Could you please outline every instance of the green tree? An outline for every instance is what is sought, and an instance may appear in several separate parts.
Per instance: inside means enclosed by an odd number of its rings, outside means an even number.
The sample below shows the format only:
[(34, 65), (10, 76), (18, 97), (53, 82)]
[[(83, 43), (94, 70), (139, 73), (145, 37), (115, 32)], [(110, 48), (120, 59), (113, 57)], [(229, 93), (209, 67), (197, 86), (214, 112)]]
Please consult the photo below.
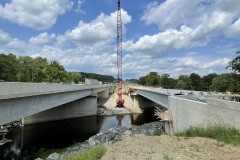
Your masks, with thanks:
[(85, 78), (92, 79), (97, 79), (98, 81), (102, 81), (104, 83), (113, 83), (115, 79), (113, 76), (107, 75), (102, 75), (94, 73), (92, 73), (80, 72), (81, 76), (81, 77), (80, 81), (84, 82), (85, 80)]
[(20, 65), (19, 66), (19, 70), (17, 74), (17, 80), (21, 82), (41, 82), (45, 80), (45, 78), (43, 72), (44, 68), (46, 68), (48, 64), (48, 62), (46, 58), (43, 58), (39, 57), (33, 58), (29, 56), (20, 56), (18, 59)]
[(177, 88), (180, 89), (186, 89), (187, 84), (182, 80), (180, 78), (177, 82)]
[(19, 64), (17, 60), (16, 56), (11, 53), (7, 55), (6, 55), (2, 53), (1, 55), (0, 53), (0, 79), (7, 81), (16, 81), (16, 75), (18, 71), (19, 65)]
[(229, 62), (228, 66), (225, 68), (230, 68), (233, 72), (238, 73), (240, 73), (240, 51), (237, 51), (236, 53), (238, 56), (233, 59), (233, 60)]
[(191, 78), (187, 75), (180, 75), (178, 79), (178, 80), (182, 80), (186, 85), (182, 86), (185, 87), (181, 89), (189, 90), (193, 90), (192, 83), (192, 82)]
[(150, 72), (146, 77), (146, 85), (149, 86), (159, 86), (161, 82), (160, 76), (159, 76), (157, 72)]
[(170, 79), (169, 81), (170, 75), (166, 73), (161, 75), (161, 81), (160, 79), (161, 85), (164, 89), (165, 88), (169, 88), (170, 86)]
[(46, 78), (45, 80), (49, 82), (55, 83), (64, 82), (70, 81), (70, 76), (65, 70), (63, 66), (58, 63), (60, 62), (55, 61), (51, 61), (49, 65), (48, 64), (46, 68), (44, 68), (43, 73)]
[(213, 73), (209, 74), (205, 76), (203, 76), (204, 90), (209, 90), (210, 85), (212, 84), (212, 80), (219, 75), (215, 74), (217, 73)]
[(192, 86), (193, 90), (202, 91), (204, 87), (203, 81), (201, 77), (197, 74), (196, 73), (192, 73), (191, 72), (190, 77), (192, 84)]
[(19, 65), (19, 70), (17, 74), (17, 81), (22, 82), (28, 82), (32, 81), (33, 77), (32, 78), (33, 73), (32, 75), (33, 71), (32, 73), (33, 67), (32, 68), (33, 62), (32, 63), (33, 58), (28, 56), (27, 56), (20, 56), (18, 59), (20, 66)]
[(141, 85), (145, 86), (146, 84), (146, 76), (142, 76), (141, 78), (140, 76), (138, 83)]
[(213, 79), (212, 84), (210, 87), (211, 90), (213, 91), (224, 92), (228, 91), (238, 93), (236, 92), (240, 92), (240, 86), (239, 88), (240, 84), (239, 79), (240, 79), (240, 75), (238, 75), (234, 73), (228, 73), (226, 74), (222, 74), (218, 76)]
[(81, 78), (81, 74), (77, 72), (72, 72), (70, 73), (72, 81), (77, 84), (79, 83)]

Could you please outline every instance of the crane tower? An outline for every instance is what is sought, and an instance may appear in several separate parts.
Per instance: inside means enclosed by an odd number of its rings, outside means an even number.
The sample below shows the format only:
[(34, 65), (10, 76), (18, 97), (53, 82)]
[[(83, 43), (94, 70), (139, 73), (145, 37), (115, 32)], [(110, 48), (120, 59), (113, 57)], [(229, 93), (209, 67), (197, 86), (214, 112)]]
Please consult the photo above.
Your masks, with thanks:
[(118, 97), (116, 107), (123, 107), (124, 103), (124, 100), (122, 98), (122, 28), (121, 13), (120, 0), (118, 0), (118, 4), (117, 17), (117, 59), (118, 75), (118, 89), (117, 94), (118, 92)]

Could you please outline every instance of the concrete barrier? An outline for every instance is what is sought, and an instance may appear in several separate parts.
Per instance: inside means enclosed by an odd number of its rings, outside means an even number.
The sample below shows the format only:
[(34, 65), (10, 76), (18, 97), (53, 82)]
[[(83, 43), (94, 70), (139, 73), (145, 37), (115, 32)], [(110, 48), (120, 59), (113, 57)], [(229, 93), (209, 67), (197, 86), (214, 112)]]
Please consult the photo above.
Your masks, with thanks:
[(181, 98), (173, 96), (169, 96), (169, 108), (172, 114), (174, 131), (176, 132), (181, 131), (187, 129), (191, 126), (201, 126), (205, 127), (207, 126), (215, 123), (228, 125), (233, 127), (240, 128), (240, 104), (239, 102), (235, 102), (217, 99), (207, 99), (207, 103), (199, 102), (191, 100)]

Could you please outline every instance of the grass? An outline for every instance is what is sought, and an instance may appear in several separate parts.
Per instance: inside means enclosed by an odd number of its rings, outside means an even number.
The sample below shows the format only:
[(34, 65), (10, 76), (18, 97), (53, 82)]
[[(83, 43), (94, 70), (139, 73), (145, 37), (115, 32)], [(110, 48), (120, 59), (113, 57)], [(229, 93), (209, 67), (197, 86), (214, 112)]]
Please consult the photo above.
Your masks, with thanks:
[(215, 124), (213, 125), (206, 127), (208, 128), (198, 127), (191, 127), (188, 129), (182, 132), (179, 132), (175, 134), (176, 136), (189, 137), (205, 137), (215, 139), (222, 142), (235, 145), (240, 145), (240, 132), (238, 129), (224, 125), (219, 124)]
[(106, 146), (102, 145), (99, 145), (84, 151), (80, 153), (78, 153), (74, 155), (67, 157), (69, 158), (63, 159), (66, 160), (97, 160), (101, 158), (106, 152), (107, 148), (106, 150)]
[(60, 154), (65, 152), (69, 149), (67, 148), (72, 148), (77, 146), (81, 146), (79, 145), (83, 144), (87, 142), (78, 142), (80, 143), (76, 143), (69, 147), (64, 148), (60, 149), (49, 149), (41, 148), (38, 150), (37, 151), (34, 147), (30, 153), (27, 152), (23, 153), (19, 156), (18, 155), (18, 159), (29, 160), (35, 159), (38, 158), (47, 159), (48, 156), (52, 153), (57, 152), (55, 153), (60, 153)]
[(163, 131), (159, 130), (155, 130), (153, 133), (153, 136), (159, 136), (163, 134)]
[(173, 158), (168, 155), (169, 154), (164, 152), (163, 159), (166, 160), (173, 160)]

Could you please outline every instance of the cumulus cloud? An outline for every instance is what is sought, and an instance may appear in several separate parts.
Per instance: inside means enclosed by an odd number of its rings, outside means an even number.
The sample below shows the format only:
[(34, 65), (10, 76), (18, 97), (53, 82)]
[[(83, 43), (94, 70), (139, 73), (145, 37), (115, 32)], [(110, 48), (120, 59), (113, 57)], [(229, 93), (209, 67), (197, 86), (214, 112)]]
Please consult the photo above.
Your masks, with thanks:
[(208, 63), (203, 64), (202, 67), (202, 68), (207, 69), (208, 68), (212, 68), (220, 66), (226, 67), (228, 64), (230, 60), (229, 58), (225, 58), (221, 59), (218, 59)]
[(4, 45), (8, 43), (10, 40), (11, 42), (11, 38), (8, 33), (5, 32), (0, 29), (0, 44)]
[(178, 0), (167, 0), (162, 3), (158, 3), (155, 1), (150, 3), (141, 18), (148, 25), (153, 24), (159, 26), (159, 32), (153, 35), (144, 35), (135, 42), (131, 41), (126, 41), (123, 45), (125, 50), (144, 54), (148, 54), (156, 57), (160, 57), (168, 54), (175, 50), (190, 48), (200, 46), (206, 46), (214, 37), (224, 35), (228, 37), (239, 37), (240, 31), (240, 22), (239, 18), (240, 14), (240, 10), (235, 6), (240, 6), (240, 1), (236, 1), (232, 0), (228, 1), (220, 0), (216, 1), (212, 0), (182, 0), (180, 4)]
[(163, 56), (167, 54), (171, 51), (175, 49), (180, 49), (199, 46), (204, 46), (209, 41), (208, 36), (206, 36), (203, 41), (203, 39), (199, 40), (198, 36), (203, 36), (199, 34), (199, 29), (194, 30), (186, 26), (181, 26), (180, 30), (172, 29), (168, 29), (163, 32), (159, 32), (158, 34), (152, 35), (145, 35), (138, 40), (138, 41), (134, 43), (133, 41), (127, 41), (123, 43), (123, 48), (128, 51), (136, 52), (149, 55), (156, 57), (156, 56), (159, 57)]
[(206, 75), (210, 73), (226, 73), (226, 69), (225, 68), (228, 63), (231, 60), (227, 58), (221, 58), (215, 59), (215, 57), (213, 56), (208, 56), (207, 58), (201, 57), (201, 53), (193, 54), (188, 54), (188, 52), (185, 56), (179, 57), (170, 57), (152, 58), (146, 55), (134, 53), (132, 54), (128, 54), (124, 56), (123, 62), (123, 73), (124, 77), (129, 78), (133, 77), (138, 78), (141, 76), (147, 75), (149, 72), (154, 71), (158, 72), (160, 75), (163, 74), (168, 73), (173, 78), (177, 78), (181, 74), (189, 75), (192, 73), (196, 73), (201, 75), (202, 76)]
[[(77, 44), (83, 44), (81, 43), (88, 44), (93, 44), (98, 42), (107, 41), (111, 41), (112, 39), (116, 37), (116, 12), (115, 12), (108, 15), (104, 15), (106, 14), (102, 13), (94, 20), (89, 23), (86, 23), (82, 21), (80, 21), (77, 27), (72, 30), (70, 30), (66, 33), (66, 37), (71, 40), (75, 42)], [(125, 25), (130, 22), (131, 22), (131, 17), (126, 11), (122, 10), (122, 15), (123, 23), (122, 21), (123, 27), (125, 29), (124, 24)]]
[(0, 6), (0, 17), (6, 19), (10, 21), (18, 24), (22, 26), (25, 26), (39, 30), (45, 30), (49, 28), (53, 25), (54, 25), (59, 15), (63, 15), (66, 11), (72, 10), (71, 9), (74, 3), (69, 0), (34, 0), (28, 1), (30, 0), (13, 0), (9, 3), (6, 3), (5, 6), (1, 5)]
[[(210, 22), (214, 21), (223, 20), (227, 25), (221, 27), (231, 26), (234, 19), (238, 17), (240, 12), (238, 7), (235, 6), (240, 6), (240, 1), (232, 0), (217, 0), (219, 1), (211, 0), (182, 0), (180, 4), (178, 0), (167, 0), (162, 3), (153, 2), (149, 3), (148, 7), (141, 18), (147, 25), (154, 24), (158, 25), (160, 29), (172, 28), (176, 28), (182, 25), (186, 25), (192, 28), (196, 28), (201, 24), (207, 25)], [(218, 13), (223, 19), (219, 19)], [(220, 15), (229, 15), (224, 17)]]
[(20, 41), (20, 40), (16, 38), (12, 38), (9, 34), (5, 32), (0, 29), (0, 43), (1, 53), (23, 53), (27, 45), (24, 41)]
[(31, 37), (29, 40), (30, 43), (34, 45), (43, 45), (50, 42), (55, 39), (56, 35), (54, 34), (49, 35), (47, 32), (43, 32), (45, 33), (42, 33), (35, 37)]

